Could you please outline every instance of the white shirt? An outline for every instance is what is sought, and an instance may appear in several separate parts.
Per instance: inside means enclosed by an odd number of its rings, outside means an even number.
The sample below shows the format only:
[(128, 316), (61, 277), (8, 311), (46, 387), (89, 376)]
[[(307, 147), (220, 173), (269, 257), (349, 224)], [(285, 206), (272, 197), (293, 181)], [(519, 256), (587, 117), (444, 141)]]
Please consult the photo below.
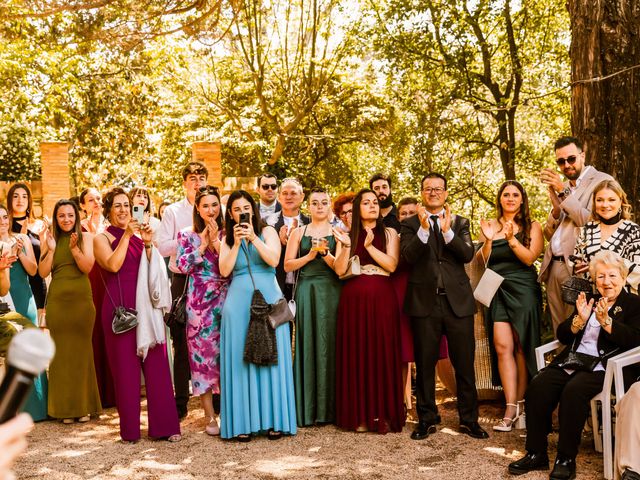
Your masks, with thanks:
[[(593, 312), (584, 328), (585, 330), (581, 341), (576, 351), (582, 353), (598, 357), (600, 356), (598, 350), (598, 338), (602, 327), (598, 321), (597, 321), (595, 312)], [(594, 371), (604, 371), (605, 369), (600, 361), (594, 369)]]
[(170, 257), (169, 268), (173, 273), (181, 273), (176, 264), (176, 255), (178, 246), (177, 239), (178, 232), (185, 228), (193, 226), (193, 205), (185, 198), (166, 207), (164, 211), (163, 218), (157, 233), (157, 247), (160, 253), (164, 257)]
[[(562, 233), (564, 227), (562, 223), (561, 223), (556, 230), (552, 236), (550, 240), (551, 251), (554, 256), (563, 256), (562, 241), (561, 243)], [(574, 186), (568, 185), (572, 193), (579, 187), (587, 171), (593, 167), (587, 165), (582, 171), (579, 177), (576, 181), (576, 185)]]
[[(442, 233), (445, 244), (450, 243), (454, 236), (454, 233), (452, 229), (450, 229), (446, 232), (442, 232), (441, 224), (440, 215), (444, 215), (445, 211), (443, 208), (440, 212), (436, 213), (431, 213), (427, 211), (429, 218), (430, 225), (434, 226), (431, 217), (433, 214), (438, 216), (437, 222), (439, 228)], [(429, 230), (425, 230), (421, 225), (417, 233), (418, 238), (425, 244), (428, 243), (431, 231), (431, 227)]]
[[(284, 215), (285, 214), (281, 211), (271, 215), (265, 220), (268, 225), (273, 226), (278, 222), (280, 215), (282, 215), (285, 226), (289, 228), (289, 235), (291, 232), (291, 227), (295, 218), (297, 222), (298, 227), (302, 224), (300, 218), (300, 214), (293, 217), (289, 217)], [(285, 283), (290, 284), (295, 284), (295, 272), (286, 272)]]
[(264, 221), (267, 217), (275, 213), (276, 211), (277, 200), (274, 200), (272, 204), (268, 205), (264, 204), (261, 200), (259, 203), (259, 209), (261, 217)]

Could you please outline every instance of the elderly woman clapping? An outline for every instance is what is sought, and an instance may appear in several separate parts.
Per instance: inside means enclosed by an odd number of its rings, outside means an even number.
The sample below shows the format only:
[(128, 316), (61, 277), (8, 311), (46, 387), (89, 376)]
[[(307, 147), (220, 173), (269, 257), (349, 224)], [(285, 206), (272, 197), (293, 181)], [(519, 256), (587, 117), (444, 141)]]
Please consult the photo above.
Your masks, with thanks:
[[(589, 268), (598, 292), (597, 298), (587, 299), (583, 292), (577, 300), (574, 314), (558, 326), (557, 339), (567, 346), (550, 365), (533, 378), (525, 394), (527, 433), (526, 445), (527, 455), (509, 465), (509, 473), (522, 474), (534, 470), (548, 470), (547, 435), (551, 432), (551, 415), (559, 403), (559, 435), (556, 460), (549, 479), (575, 479), (575, 461), (584, 424), (589, 414), (590, 400), (602, 390), (607, 359), (640, 345), (640, 298), (623, 290), (629, 270), (624, 261), (617, 253), (604, 250), (597, 253), (591, 260)], [(636, 377), (638, 372), (625, 372)]]

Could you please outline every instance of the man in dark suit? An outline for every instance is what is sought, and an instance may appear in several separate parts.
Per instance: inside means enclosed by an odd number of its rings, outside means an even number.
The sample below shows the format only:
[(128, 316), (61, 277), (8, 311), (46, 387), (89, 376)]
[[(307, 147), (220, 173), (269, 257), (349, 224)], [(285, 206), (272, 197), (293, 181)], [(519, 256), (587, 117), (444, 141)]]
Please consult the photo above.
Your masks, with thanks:
[(279, 263), (276, 269), (276, 277), (284, 296), (287, 300), (291, 300), (293, 292), (293, 285), (295, 281), (295, 272), (286, 273), (284, 269), (284, 258), (289, 236), (293, 230), (299, 226), (309, 224), (310, 218), (300, 212), (300, 207), (304, 198), (304, 193), (302, 185), (296, 178), (290, 177), (283, 180), (280, 187), (280, 193), (279, 198), (282, 209), (264, 219), (268, 225), (273, 226), (278, 233), (281, 243), (282, 249)]
[(473, 316), (475, 311), (475, 303), (469, 280), (463, 265), (473, 259), (474, 249), (470, 236), (468, 219), (451, 214), (446, 201), (448, 195), (446, 178), (438, 173), (429, 173), (422, 178), (421, 185), (423, 205), (418, 208), (418, 214), (403, 221), (401, 232), (401, 251), (403, 259), (412, 267), (404, 302), (404, 310), (411, 317), (413, 330), (415, 359), (417, 371), (417, 411), (420, 422), (410, 437), (415, 440), (420, 440), (435, 432), (438, 415), (435, 400), (435, 368), (438, 358), (441, 335), (446, 333), (449, 347), (449, 355), (456, 372), (460, 432), (476, 438), (488, 438), (487, 434), (478, 424), (477, 393), (475, 383), (474, 361), (475, 347)]

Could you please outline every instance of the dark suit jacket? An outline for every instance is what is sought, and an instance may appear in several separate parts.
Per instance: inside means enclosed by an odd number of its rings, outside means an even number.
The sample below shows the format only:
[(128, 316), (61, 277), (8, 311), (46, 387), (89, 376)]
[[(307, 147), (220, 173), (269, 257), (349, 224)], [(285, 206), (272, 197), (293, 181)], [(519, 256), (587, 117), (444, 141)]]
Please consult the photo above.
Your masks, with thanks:
[(404, 302), (404, 311), (411, 316), (428, 316), (435, 302), (437, 283), (437, 273), (440, 268), (444, 286), (450, 306), (455, 314), (460, 317), (473, 315), (475, 311), (475, 302), (469, 279), (463, 266), (472, 260), (474, 255), (474, 250), (469, 231), (469, 221), (464, 217), (453, 215), (451, 228), (454, 233), (451, 243), (445, 244), (441, 255), (438, 254), (434, 235), (430, 234), (427, 244), (423, 243), (417, 235), (420, 225), (418, 217), (414, 216), (401, 221), (401, 256), (410, 267), (410, 274)]
[[(286, 246), (282, 246), (281, 254), (280, 258), (279, 263), (276, 269), (276, 276), (279, 286), (284, 293), (285, 282), (286, 278), (286, 273), (284, 269), (284, 259), (286, 250)], [(273, 215), (278, 215), (278, 219), (273, 226), (278, 234), (281, 227), (284, 226), (284, 218), (281, 211), (280, 211)], [(310, 221), (310, 217), (300, 213), (300, 225), (307, 225)]]
[[(610, 358), (640, 345), (640, 296), (622, 290), (616, 302), (609, 312), (612, 323), (611, 335), (602, 328), (598, 338), (598, 349), (603, 365), (606, 369), (607, 360)], [(584, 329), (573, 335), (571, 329), (572, 319), (577, 312), (576, 310), (570, 317), (558, 326), (556, 334), (558, 339), (562, 344), (571, 346), (575, 339), (575, 349), (579, 345), (584, 334)], [(623, 369), (625, 385), (629, 386), (640, 374), (640, 368), (636, 365)], [(553, 363), (563, 362), (570, 349), (566, 348), (555, 358)]]

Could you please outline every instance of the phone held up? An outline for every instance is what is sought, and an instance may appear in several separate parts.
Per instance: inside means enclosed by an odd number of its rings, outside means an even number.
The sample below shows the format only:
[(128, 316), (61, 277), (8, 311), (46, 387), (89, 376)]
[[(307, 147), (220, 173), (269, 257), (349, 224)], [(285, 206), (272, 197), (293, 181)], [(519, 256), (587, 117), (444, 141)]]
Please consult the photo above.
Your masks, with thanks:
[(142, 206), (138, 205), (134, 205), (133, 208), (133, 217), (141, 226), (144, 222), (144, 209)]
[(247, 212), (241, 212), (239, 218), (239, 224), (245, 224), (250, 225), (250, 214)]

